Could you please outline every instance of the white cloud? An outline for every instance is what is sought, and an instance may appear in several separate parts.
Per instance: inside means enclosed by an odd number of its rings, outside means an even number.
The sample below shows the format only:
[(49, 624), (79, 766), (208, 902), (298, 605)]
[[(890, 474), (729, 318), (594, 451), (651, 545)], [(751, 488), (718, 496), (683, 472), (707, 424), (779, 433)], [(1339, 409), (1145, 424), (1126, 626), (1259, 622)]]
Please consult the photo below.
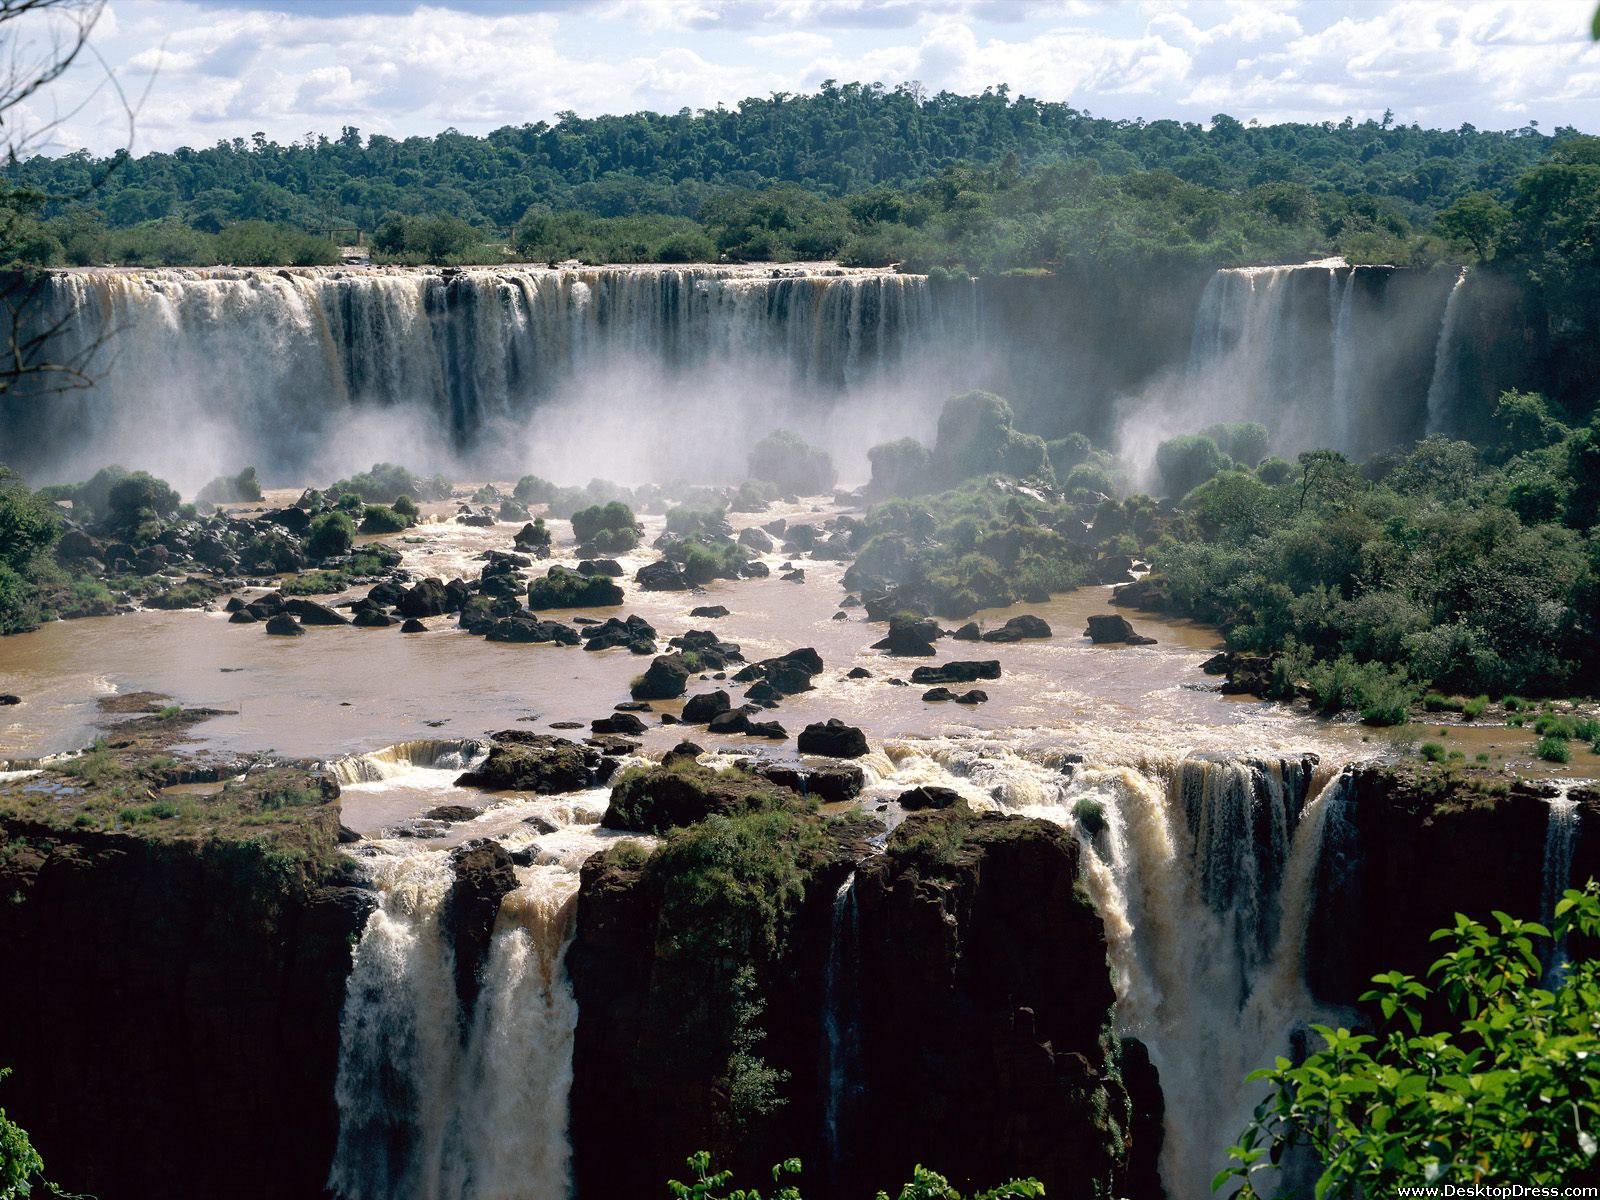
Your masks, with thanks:
[[(537, 10), (456, 8), (447, 0), (403, 14), (343, 9), (338, 0), (288, 10), (203, 5), (192, 0), (113, 0), (95, 42), (135, 94), (160, 67), (139, 124), (139, 149), (200, 145), (261, 130), (280, 141), (349, 124), (390, 135), (429, 134), (451, 126), (471, 132), (544, 119), (568, 108), (586, 114), (731, 104), (746, 96), (808, 88), (825, 78), (895, 83), (916, 79), (932, 90), (973, 91), (999, 83), (1040, 99), (1063, 100), (1106, 116), (1202, 120), (1219, 111), (1261, 120), (1361, 118), (1392, 107), (1402, 120), (1438, 125), (1517, 126), (1532, 118), (1600, 130), (1600, 53), (1584, 36), (1592, 0), (1406, 0), (1299, 4), (1261, 0), (1146, 0), (1137, 6), (1092, 0), (622, 0)], [(58, 132), (59, 145), (114, 149), (126, 134), (112, 96), (104, 89)], [(70, 112), (96, 86), (98, 67), (86, 62), (60, 83), (51, 98), (57, 112)]]

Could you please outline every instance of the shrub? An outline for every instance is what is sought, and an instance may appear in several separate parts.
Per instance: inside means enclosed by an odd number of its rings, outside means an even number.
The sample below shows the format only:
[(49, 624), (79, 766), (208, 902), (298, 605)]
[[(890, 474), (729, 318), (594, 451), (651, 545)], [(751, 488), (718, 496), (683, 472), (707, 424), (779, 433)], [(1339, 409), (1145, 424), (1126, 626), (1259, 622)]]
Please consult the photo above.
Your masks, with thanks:
[(1575, 958), (1557, 980), (1542, 983), (1541, 944), (1547, 962), (1571, 934), (1588, 941), (1600, 932), (1600, 898), (1592, 881), (1584, 892), (1568, 890), (1554, 907), (1554, 930), (1495, 911), (1488, 925), (1458, 914), (1454, 926), (1433, 934), (1443, 953), (1429, 970), (1430, 984), (1396, 970), (1373, 977), (1374, 988), (1360, 998), (1375, 1018), (1372, 1033), (1324, 1025), (1311, 1026), (1321, 1045), (1296, 1063), (1285, 1057), (1248, 1077), (1270, 1089), (1213, 1184), (1217, 1192), (1251, 1199), (1271, 1193), (1288, 1146), (1295, 1143), (1319, 1172), (1314, 1194), (1327, 1197), (1386, 1196), (1414, 1186), (1463, 1189), (1510, 1179), (1530, 1185), (1555, 1185), (1591, 1174), (1595, 1159), (1594, 1096), (1600, 1089), (1600, 1038), (1593, 1019), (1595, 996), (1600, 990), (1600, 958)]
[(167, 483), (143, 471), (138, 471), (117, 480), (109, 489), (106, 499), (105, 520), (114, 532), (136, 543), (150, 540), (158, 533), (161, 519), (170, 517), (178, 511), (180, 500), (178, 493)]
[(201, 489), (196, 498), (196, 503), (202, 507), (214, 507), (224, 503), (260, 501), (263, 497), (255, 466), (244, 468), (235, 476), (220, 476), (212, 480)]
[(443, 500), (450, 496), (451, 484), (438, 474), (428, 479), (415, 475), (405, 468), (393, 463), (376, 463), (367, 471), (336, 482), (329, 487), (328, 492), (336, 495), (346, 493), (353, 494), (365, 503), (392, 504), (403, 494), (422, 500)]
[(355, 524), (345, 512), (336, 511), (326, 513), (314, 519), (310, 526), (306, 546), (308, 554), (317, 559), (336, 557), (348, 553), (352, 545), (355, 532)]
[(367, 505), (364, 509), (359, 531), (364, 534), (379, 534), (400, 532), (410, 527), (413, 521), (396, 508), (380, 505)]
[(872, 447), (867, 453), (872, 471), (868, 489), (872, 495), (880, 497), (899, 496), (912, 496), (928, 490), (933, 486), (931, 453), (922, 443), (913, 438), (906, 437)]
[(1077, 825), (1092, 837), (1098, 836), (1106, 827), (1106, 820), (1103, 805), (1099, 800), (1091, 797), (1082, 797), (1075, 802), (1073, 809), (1073, 816)]
[(1427, 742), (1422, 744), (1419, 751), (1422, 757), (1431, 763), (1438, 763), (1444, 761), (1447, 756), (1446, 748), (1437, 742)]
[(779, 429), (765, 437), (751, 449), (748, 460), (749, 475), (754, 479), (769, 481), (786, 494), (811, 495), (828, 492), (834, 487), (837, 475), (830, 456), (823, 450), (806, 442), (803, 438), (789, 430)]
[(574, 511), (571, 518), (574, 534), (580, 543), (591, 543), (604, 552), (617, 553), (630, 549), (638, 544), (642, 531), (629, 507), (618, 500), (604, 504), (594, 505)]
[(525, 504), (549, 503), (554, 497), (557, 490), (554, 484), (537, 476), (529, 474), (520, 478), (514, 488), (513, 495), (515, 499)]
[(1183, 497), (1231, 464), (1212, 437), (1188, 434), (1175, 437), (1160, 444), (1156, 454), (1156, 466), (1163, 495), (1174, 499)]
[(416, 503), (409, 494), (402, 493), (395, 498), (391, 507), (395, 513), (400, 514), (411, 524), (415, 524), (420, 516), (420, 509)]
[(1544, 761), (1560, 764), (1568, 762), (1570, 758), (1569, 741), (1563, 736), (1547, 735), (1539, 738), (1535, 748), (1535, 756)]
[(545, 609), (611, 606), (623, 603), (622, 589), (609, 578), (603, 575), (585, 576), (571, 569), (553, 565), (545, 576), (531, 580), (528, 591), (528, 606), (536, 612)]

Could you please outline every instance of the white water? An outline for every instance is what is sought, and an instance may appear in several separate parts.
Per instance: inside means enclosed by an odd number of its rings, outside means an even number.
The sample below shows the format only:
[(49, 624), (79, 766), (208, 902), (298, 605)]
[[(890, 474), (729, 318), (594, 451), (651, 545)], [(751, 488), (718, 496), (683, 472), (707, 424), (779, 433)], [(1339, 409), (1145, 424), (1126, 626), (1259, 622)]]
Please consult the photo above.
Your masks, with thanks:
[[(1540, 922), (1553, 931), (1556, 918), (1556, 906), (1571, 885), (1572, 858), (1579, 831), (1578, 802), (1563, 792), (1549, 800), (1549, 811), (1543, 857), (1541, 911)], [(1546, 988), (1558, 987), (1564, 978), (1568, 961), (1564, 938), (1557, 938), (1549, 950), (1542, 981)]]
[(327, 765), (338, 783), (344, 786), (379, 783), (414, 778), (427, 778), (432, 772), (453, 779), (462, 772), (476, 766), (488, 753), (488, 744), (472, 739), (424, 739), (398, 743), (376, 751), (338, 758)]
[(383, 855), (370, 866), (380, 902), (356, 947), (341, 1028), (341, 1051), (336, 1096), (342, 1120), (328, 1188), (344, 1200), (554, 1200), (570, 1192), (567, 1108), (577, 1007), (563, 964), (571, 936), (578, 878), (574, 866), (558, 862), (518, 869), (519, 887), (503, 899), (474, 1012), (463, 1019), (455, 988), (453, 956), (439, 926), (440, 909), (453, 877), (444, 851)]
[(827, 1087), (825, 1121), (830, 1172), (836, 1173), (844, 1154), (843, 1131), (849, 1128), (848, 1119), (861, 1087), (862, 1073), (859, 1021), (860, 1000), (857, 959), (859, 952), (859, 913), (855, 891), (855, 871), (849, 873), (834, 897), (824, 992), (825, 1009), (823, 1027)]
[(1431, 435), (1445, 431), (1452, 412), (1452, 404), (1456, 397), (1459, 374), (1459, 364), (1455, 344), (1458, 319), (1458, 302), (1468, 277), (1468, 268), (1463, 265), (1446, 301), (1435, 349), (1434, 364), (1427, 397), (1427, 434)]
[[(1305, 948), (1324, 845), (1336, 837), (1350, 778), (1318, 767), (1307, 771), (1299, 760), (1156, 756), (1122, 765), (1075, 765), (1065, 772), (1059, 754), (1027, 757), (967, 738), (893, 743), (865, 759), (869, 798), (927, 782), (955, 787), (973, 807), (1043, 818), (1073, 829), (1083, 846), (1082, 883), (1105, 923), (1115, 987), (1118, 1031), (1144, 1041), (1158, 1072), (1167, 1108), (1161, 1171), (1171, 1200), (1201, 1200), (1262, 1095), (1244, 1077), (1289, 1051), (1295, 1029), (1333, 1015), (1320, 1011), (1303, 981)], [(1081, 800), (1098, 806), (1105, 829), (1093, 835), (1074, 811)]]

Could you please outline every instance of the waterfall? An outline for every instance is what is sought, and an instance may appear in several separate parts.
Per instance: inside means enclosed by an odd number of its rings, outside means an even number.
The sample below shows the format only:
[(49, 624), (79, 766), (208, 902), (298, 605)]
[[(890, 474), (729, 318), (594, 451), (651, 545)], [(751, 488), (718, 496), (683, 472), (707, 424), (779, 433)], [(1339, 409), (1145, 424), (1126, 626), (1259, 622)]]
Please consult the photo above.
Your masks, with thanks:
[[(1570, 886), (1573, 854), (1579, 831), (1578, 803), (1564, 791), (1550, 799), (1543, 856), (1541, 914), (1540, 922), (1553, 931), (1556, 919), (1556, 906)], [(1559, 987), (1565, 976), (1567, 964), (1565, 937), (1554, 940), (1549, 950), (1542, 977), (1542, 986), (1548, 989)]]
[(1459, 364), (1455, 343), (1459, 301), (1468, 277), (1468, 268), (1463, 266), (1449, 292), (1445, 303), (1434, 354), (1434, 365), (1427, 395), (1427, 415), (1426, 434), (1431, 435), (1445, 431), (1452, 413), (1457, 391)]
[(86, 474), (116, 457), (155, 470), (189, 488), (248, 460), (273, 476), (364, 466), (383, 454), (414, 459), (429, 444), (460, 458), (492, 453), (533, 414), (575, 394), (592, 404), (598, 391), (611, 407), (676, 385), (702, 401), (720, 371), (741, 391), (818, 407), (851, 390), (891, 383), (926, 359), (940, 340), (927, 278), (876, 269), (666, 266), (567, 269), (509, 266), (480, 268), (86, 269), (53, 272), (41, 302), (24, 319), (26, 333), (60, 326), (59, 356), (85, 360), (95, 385), (41, 404), (22, 396), (0, 400), (0, 446), (17, 447), (15, 464), (36, 477)]
[(1353, 390), (1355, 371), (1355, 349), (1353, 332), (1356, 271), (1351, 267), (1343, 272), (1342, 284), (1338, 270), (1329, 270), (1330, 310), (1334, 315), (1332, 327), (1332, 392), (1333, 414), (1339, 433), (1339, 445), (1350, 445), (1356, 418)]
[(380, 899), (355, 949), (341, 1024), (340, 1059), (336, 1090), (341, 1125), (327, 1189), (342, 1200), (555, 1200), (571, 1190), (566, 1114), (577, 1007), (563, 965), (572, 930), (578, 876), (560, 865), (519, 868), (519, 887), (503, 898), (473, 1013), (462, 1014), (456, 992), (453, 955), (440, 926), (440, 910), (454, 878), (444, 851), (380, 857), (369, 868)]
[(861, 998), (859, 988), (859, 916), (855, 887), (856, 873), (852, 870), (838, 889), (833, 902), (830, 941), (824, 983), (825, 1008), (823, 1025), (826, 1090), (825, 1128), (830, 1172), (835, 1179), (845, 1156), (844, 1135), (863, 1083), (859, 1026)]
[(327, 768), (341, 786), (374, 783), (402, 778), (419, 771), (441, 771), (458, 773), (473, 767), (487, 754), (488, 744), (474, 739), (421, 739), (400, 743), (367, 753), (342, 757), (329, 763)]
[(1063, 803), (1093, 800), (1103, 817), (1103, 829), (1092, 835), (1082, 828), (1084, 884), (1105, 921), (1116, 989), (1118, 1028), (1147, 1044), (1166, 1098), (1167, 1127), (1161, 1167), (1169, 1195), (1190, 1200), (1209, 1194), (1209, 1183), (1259, 1098), (1245, 1075), (1289, 1050), (1293, 1028), (1318, 1014), (1303, 982), (1305, 943), (1324, 828), (1349, 791), (1346, 775), (1329, 778), (1300, 761), (1254, 762), (1185, 759), (1163, 781), (1133, 768), (1077, 769)]

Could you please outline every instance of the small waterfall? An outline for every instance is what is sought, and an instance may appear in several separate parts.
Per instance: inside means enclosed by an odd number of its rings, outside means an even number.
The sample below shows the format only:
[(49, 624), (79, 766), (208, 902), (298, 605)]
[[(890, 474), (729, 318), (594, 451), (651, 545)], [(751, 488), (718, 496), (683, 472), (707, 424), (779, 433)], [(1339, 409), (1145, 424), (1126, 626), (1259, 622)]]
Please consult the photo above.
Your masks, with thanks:
[[(1564, 791), (1550, 799), (1543, 856), (1541, 913), (1540, 922), (1554, 931), (1557, 905), (1570, 885), (1573, 855), (1579, 832), (1578, 803)], [(1565, 938), (1557, 938), (1549, 948), (1541, 982), (1546, 989), (1558, 988), (1564, 979), (1568, 963)]]
[(1459, 364), (1456, 340), (1459, 300), (1467, 280), (1469, 268), (1463, 265), (1446, 299), (1435, 349), (1433, 370), (1427, 395), (1427, 413), (1426, 434), (1431, 435), (1447, 431), (1453, 414), (1459, 379)]
[(368, 753), (347, 756), (330, 762), (327, 768), (342, 786), (381, 782), (401, 778), (420, 770), (459, 772), (468, 770), (487, 754), (488, 744), (472, 739), (423, 739), (399, 743)]
[(456, 996), (453, 954), (440, 927), (440, 910), (454, 879), (446, 853), (424, 852), (378, 859), (370, 871), (380, 899), (355, 950), (341, 1025), (340, 1062), (336, 1090), (341, 1125), (327, 1189), (342, 1200), (557, 1200), (570, 1192), (567, 1104), (577, 1009), (565, 971), (578, 880), (574, 871), (555, 865), (519, 868), (519, 887), (503, 899), (473, 1013), (463, 1015)]
[(838, 889), (833, 902), (831, 933), (824, 985), (824, 1057), (827, 1081), (825, 1123), (830, 1175), (836, 1179), (847, 1149), (844, 1140), (862, 1085), (860, 1032), (859, 949), (859, 914), (855, 889), (856, 873), (852, 870)]

